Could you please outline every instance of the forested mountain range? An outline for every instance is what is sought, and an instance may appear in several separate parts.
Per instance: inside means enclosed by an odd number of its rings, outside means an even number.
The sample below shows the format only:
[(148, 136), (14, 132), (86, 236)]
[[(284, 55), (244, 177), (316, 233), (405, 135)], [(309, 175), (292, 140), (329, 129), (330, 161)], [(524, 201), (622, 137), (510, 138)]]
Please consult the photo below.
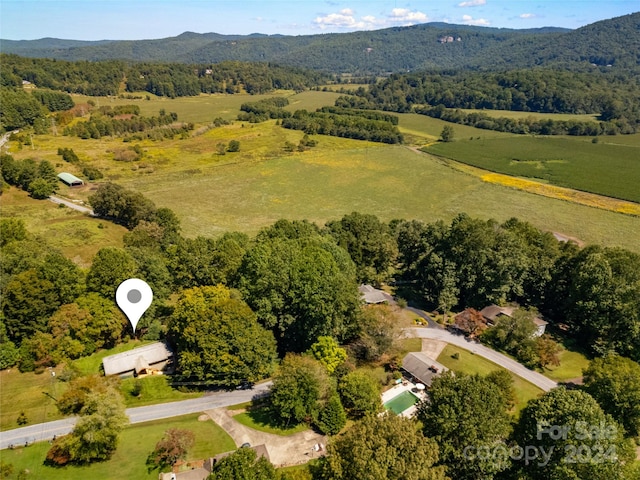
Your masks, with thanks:
[(590, 65), (635, 68), (640, 64), (640, 12), (602, 21), (574, 30), (551, 28), (517, 30), (435, 23), (370, 31), (300, 36), (264, 35), (256, 34), (245, 36), (221, 35), (213, 33), (201, 34), (187, 32), (175, 37), (154, 40), (86, 42), (54, 39), (23, 41), (2, 40), (2, 52), (31, 57), (94, 61), (112, 59), (153, 62), (216, 63), (227, 60), (273, 62), (281, 64), (323, 70), (333, 73), (376, 74), (422, 69), (470, 68), (479, 70), (529, 67), (542, 65), (569, 68), (583, 68)]

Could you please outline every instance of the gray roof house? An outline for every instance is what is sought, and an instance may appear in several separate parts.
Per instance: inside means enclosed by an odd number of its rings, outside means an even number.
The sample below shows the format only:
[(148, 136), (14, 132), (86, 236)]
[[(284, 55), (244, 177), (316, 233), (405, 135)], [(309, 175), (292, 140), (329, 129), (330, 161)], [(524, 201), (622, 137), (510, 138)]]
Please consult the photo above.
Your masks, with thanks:
[(102, 362), (105, 375), (113, 375), (128, 376), (144, 373), (149, 369), (160, 370), (164, 369), (173, 356), (173, 352), (169, 348), (164, 342), (156, 342), (124, 352), (104, 357)]
[(434, 378), (448, 369), (446, 367), (422, 352), (410, 352), (403, 358), (402, 369), (419, 381), (428, 387), (430, 387)]
[[(480, 312), (487, 322), (487, 325), (492, 326), (495, 324), (496, 319), (502, 316), (511, 317), (518, 307), (508, 306), (503, 307), (495, 305), (491, 305), (482, 309)], [(534, 336), (539, 336), (544, 335), (548, 322), (537, 316), (532, 320), (538, 329), (534, 334)]]

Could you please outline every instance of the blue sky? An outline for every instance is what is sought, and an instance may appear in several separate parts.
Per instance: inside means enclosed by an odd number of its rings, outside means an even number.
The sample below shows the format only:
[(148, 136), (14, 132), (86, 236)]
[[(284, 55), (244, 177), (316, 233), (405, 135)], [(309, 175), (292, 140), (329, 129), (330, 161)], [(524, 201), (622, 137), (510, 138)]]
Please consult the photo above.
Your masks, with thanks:
[(0, 38), (16, 40), (49, 37), (84, 40), (160, 38), (174, 36), (186, 31), (202, 33), (243, 34), (256, 33), (296, 35), (367, 30), (437, 21), (460, 24), (513, 28), (529, 28), (545, 26), (576, 28), (596, 21), (639, 11), (639, 0), (438, 0), (409, 1), (397, 0), (355, 0), (351, 1), (331, 0), (224, 0), (4, 0), (0, 0)]

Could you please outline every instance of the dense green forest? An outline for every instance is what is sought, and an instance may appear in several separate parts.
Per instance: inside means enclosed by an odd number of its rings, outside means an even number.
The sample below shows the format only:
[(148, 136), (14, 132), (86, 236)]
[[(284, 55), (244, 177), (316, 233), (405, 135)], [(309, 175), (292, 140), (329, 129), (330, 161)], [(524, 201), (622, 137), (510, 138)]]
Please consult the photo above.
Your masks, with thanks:
[[(370, 85), (368, 89), (360, 88), (353, 95), (339, 98), (336, 102), (336, 106), (406, 112), (413, 111), (449, 121), (489, 129), (521, 133), (596, 135), (604, 133), (634, 133), (640, 124), (640, 77), (630, 73), (592, 71), (588, 73), (570, 72), (546, 68), (497, 72), (470, 72), (395, 74), (380, 82)], [(490, 118), (480, 112), (467, 114), (447, 109), (479, 109), (572, 114), (597, 113), (604, 123), (590, 125), (586, 122), (544, 120), (535, 125), (533, 120), (502, 119)]]
[(592, 63), (602, 68), (611, 65), (615, 68), (637, 69), (640, 40), (638, 33), (639, 12), (586, 26), (573, 31), (552, 28), (523, 30), (515, 30), (436, 23), (363, 32), (299, 36), (268, 36), (264, 35), (226, 36), (213, 33), (199, 34), (188, 32), (176, 37), (154, 40), (97, 42), (91, 43), (49, 39), (36, 40), (31, 42), (3, 40), (3, 51), (31, 57), (45, 57), (69, 60), (87, 60), (91, 61), (114, 59), (139, 61), (200, 63), (204, 64), (235, 60), (255, 62), (270, 62), (337, 73), (366, 74), (380, 74), (429, 68), (433, 69), (468, 68), (484, 70), (552, 65), (563, 68), (582, 68)]
[(326, 82), (327, 77), (317, 72), (265, 63), (251, 63), (231, 61), (214, 64), (198, 64), (190, 65), (174, 63), (127, 63), (119, 61), (106, 61), (94, 62), (82, 61), (74, 62), (27, 58), (3, 53), (0, 57), (3, 67), (0, 73), (0, 86), (17, 88), (27, 81), (40, 88), (97, 96), (118, 95), (122, 82), (128, 92), (146, 91), (159, 96), (175, 97), (197, 95), (201, 93), (232, 93), (246, 92), (252, 94), (263, 93), (278, 89), (301, 90)]
[[(122, 318), (105, 311), (117, 285), (124, 279), (136, 276), (150, 283), (155, 293), (152, 324), (142, 325), (155, 339), (165, 328), (172, 309), (164, 302), (169, 295), (189, 288), (222, 285), (239, 290), (241, 297), (255, 313), (259, 323), (273, 334), (280, 354), (307, 350), (320, 336), (331, 336), (343, 343), (355, 342), (362, 334), (357, 289), (360, 282), (380, 282), (401, 278), (417, 298), (440, 310), (480, 308), (492, 303), (516, 302), (543, 312), (551, 321), (565, 324), (569, 335), (582, 347), (599, 356), (614, 352), (640, 360), (640, 256), (622, 249), (591, 246), (581, 249), (574, 244), (558, 242), (553, 236), (515, 219), (500, 224), (459, 215), (450, 224), (397, 220), (385, 225), (372, 215), (354, 213), (320, 227), (307, 222), (280, 221), (260, 232), (253, 240), (243, 234), (230, 232), (216, 240), (203, 237), (181, 238), (179, 221), (170, 209), (158, 208), (141, 194), (110, 183), (102, 184), (90, 199), (96, 214), (126, 226), (125, 249), (102, 248), (86, 272), (46, 245), (32, 238), (19, 219), (2, 219), (2, 326), (5, 357), (3, 367), (18, 363), (26, 370), (85, 355), (106, 344), (111, 345), (127, 335)], [(77, 321), (92, 322), (91, 315), (102, 320), (93, 327), (54, 327), (64, 309), (87, 309)], [(173, 340), (179, 342), (181, 329), (175, 329)], [(11, 174), (22, 178), (20, 170)]]

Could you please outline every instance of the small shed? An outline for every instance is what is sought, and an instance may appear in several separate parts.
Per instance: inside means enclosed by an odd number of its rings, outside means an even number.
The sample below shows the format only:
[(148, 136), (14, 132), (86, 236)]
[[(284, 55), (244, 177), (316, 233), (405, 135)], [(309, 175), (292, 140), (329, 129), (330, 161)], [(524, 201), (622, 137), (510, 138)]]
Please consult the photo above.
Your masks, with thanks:
[(65, 184), (70, 187), (83, 186), (84, 184), (83, 180), (77, 177), (72, 174), (66, 172), (62, 172), (57, 175), (60, 180)]
[(164, 342), (155, 342), (148, 345), (142, 346), (129, 351), (105, 357), (102, 361), (105, 375), (113, 375), (128, 376), (148, 373), (151, 371), (162, 371), (173, 357), (173, 353)]
[(424, 353), (420, 352), (410, 352), (403, 358), (402, 369), (421, 383), (429, 387), (430, 387), (434, 378), (449, 369)]

